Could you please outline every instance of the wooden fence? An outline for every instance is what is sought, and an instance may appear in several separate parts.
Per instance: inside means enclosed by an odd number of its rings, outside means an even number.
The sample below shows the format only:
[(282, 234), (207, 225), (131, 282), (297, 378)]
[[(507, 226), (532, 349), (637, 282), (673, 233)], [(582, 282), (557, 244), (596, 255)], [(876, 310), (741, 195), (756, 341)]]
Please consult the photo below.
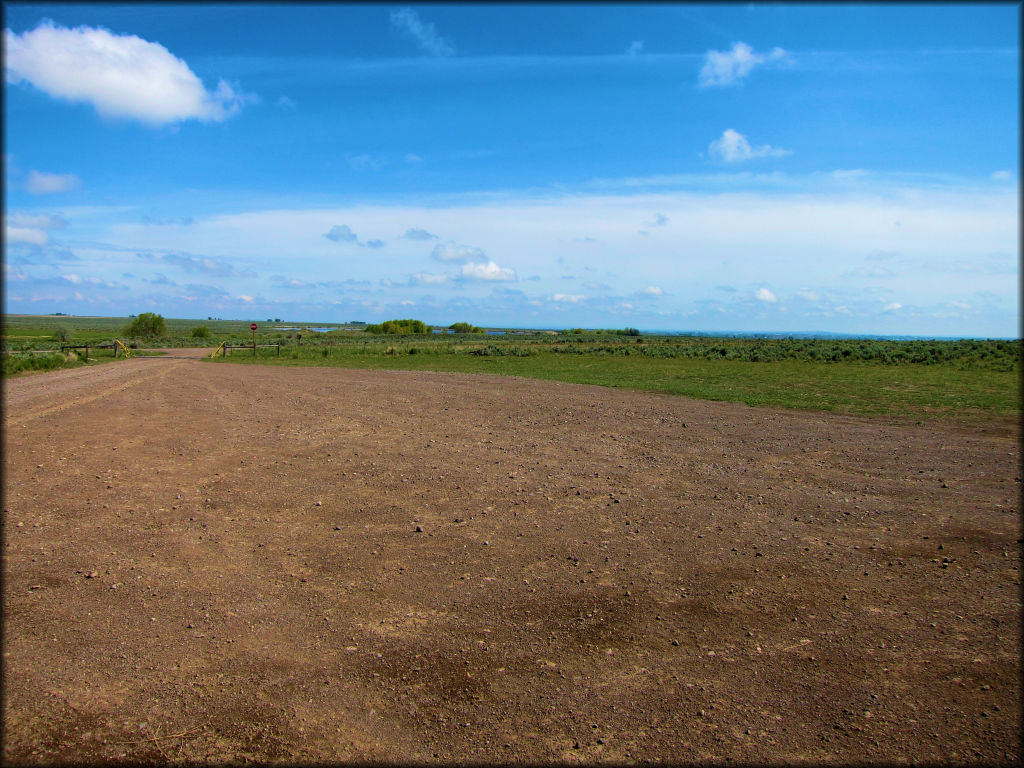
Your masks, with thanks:
[(238, 349), (252, 350), (254, 356), (256, 356), (256, 348), (276, 348), (277, 352), (277, 356), (280, 356), (280, 343), (275, 343), (273, 344), (257, 344), (229, 345), (225, 344), (221, 346), (222, 352), (222, 356), (225, 358), (229, 350), (240, 350)]

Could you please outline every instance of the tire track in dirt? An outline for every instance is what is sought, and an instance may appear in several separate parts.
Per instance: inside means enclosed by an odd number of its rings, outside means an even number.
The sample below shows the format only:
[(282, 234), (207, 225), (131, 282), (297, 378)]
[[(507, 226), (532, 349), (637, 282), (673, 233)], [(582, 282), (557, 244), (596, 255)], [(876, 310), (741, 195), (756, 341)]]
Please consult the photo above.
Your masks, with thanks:
[[(167, 376), (171, 371), (170, 366), (182, 365), (184, 361), (175, 361), (166, 366), (154, 369), (148, 360), (143, 358), (135, 360), (50, 374), (49, 379), (40, 388), (38, 381), (23, 377), (5, 383), (4, 404), (8, 416), (6, 420), (8, 426), (18, 426), (35, 419), (101, 400), (146, 383), (152, 383)], [(51, 404), (56, 397), (60, 397), (62, 401), (55, 405)]]

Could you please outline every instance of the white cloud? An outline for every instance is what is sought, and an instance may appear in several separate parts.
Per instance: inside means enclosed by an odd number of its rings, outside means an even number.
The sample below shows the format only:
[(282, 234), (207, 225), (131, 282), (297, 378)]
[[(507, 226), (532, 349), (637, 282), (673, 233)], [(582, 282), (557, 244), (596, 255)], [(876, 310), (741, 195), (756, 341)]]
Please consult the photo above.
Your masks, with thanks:
[(297, 107), (297, 103), (291, 98), (286, 95), (281, 95), (275, 102), (276, 106), (286, 109), (294, 109)]
[(653, 296), (661, 296), (664, 292), (662, 288), (655, 286), (649, 286), (643, 289), (641, 293), (646, 295)]
[(991, 180), (996, 181), (1004, 181), (1012, 179), (1012, 173), (1007, 170), (1001, 170), (995, 172), (991, 174)]
[(808, 301), (814, 302), (820, 300), (820, 295), (814, 291), (805, 290), (803, 291), (797, 291), (796, 295)]
[(25, 183), (25, 190), (34, 195), (52, 194), (71, 190), (80, 186), (81, 182), (75, 174), (52, 174), (34, 170), (30, 170)]
[(455, 48), (440, 36), (432, 23), (422, 21), (416, 12), (409, 8), (403, 8), (391, 12), (390, 19), (392, 25), (415, 39), (422, 49), (433, 56), (440, 57), (453, 56), (456, 52)]
[(451, 241), (446, 243), (436, 245), (432, 251), (431, 256), (438, 261), (447, 262), (467, 262), (485, 259), (485, 253), (482, 249), (474, 247), (461, 245)]
[(764, 157), (783, 157), (793, 153), (789, 150), (774, 148), (768, 145), (763, 145), (759, 147), (752, 147), (746, 137), (732, 129), (726, 129), (720, 138), (709, 143), (709, 151), (712, 157), (727, 163), (737, 162)]
[(17, 35), (5, 29), (5, 74), (9, 82), (27, 82), (54, 98), (90, 103), (102, 116), (134, 119), (154, 126), (186, 120), (221, 121), (238, 111), (244, 102), (254, 100), (253, 96), (237, 92), (222, 79), (213, 91), (208, 91), (184, 61), (176, 57), (160, 44), (131, 35), (116, 35), (105, 29), (82, 26), (71, 29), (58, 26), (51, 21), (45, 20), (33, 30)]
[(627, 55), (634, 56), (642, 52), (643, 52), (645, 44), (643, 40), (638, 40), (636, 41), (632, 41), (626, 51)]
[(509, 268), (505, 268), (501, 267), (493, 261), (489, 261), (486, 263), (468, 263), (463, 265), (461, 272), (463, 279), (487, 281), (516, 281), (516, 275), (515, 271)]
[(756, 293), (757, 300), (768, 303), (773, 303), (778, 301), (778, 300), (774, 293), (766, 288), (760, 288)]
[(76, 274), (70, 274), (61, 276), (66, 280), (74, 284), (81, 283), (81, 278)]
[(885, 306), (884, 311), (894, 311), (898, 310), (902, 308), (901, 304), (896, 302), (892, 302)]
[(238, 296), (238, 298), (245, 302), (251, 302), (253, 301), (253, 297), (249, 295), (246, 295), (242, 294)]
[(560, 303), (578, 303), (582, 301), (586, 298), (585, 295), (556, 293), (551, 297), (552, 301)]
[(749, 45), (742, 42), (736, 42), (731, 51), (708, 51), (704, 64), (700, 72), (699, 81), (701, 87), (724, 86), (733, 84), (745, 77), (756, 67), (767, 62), (785, 59), (787, 55), (783, 49), (777, 47), (767, 54), (756, 54)]

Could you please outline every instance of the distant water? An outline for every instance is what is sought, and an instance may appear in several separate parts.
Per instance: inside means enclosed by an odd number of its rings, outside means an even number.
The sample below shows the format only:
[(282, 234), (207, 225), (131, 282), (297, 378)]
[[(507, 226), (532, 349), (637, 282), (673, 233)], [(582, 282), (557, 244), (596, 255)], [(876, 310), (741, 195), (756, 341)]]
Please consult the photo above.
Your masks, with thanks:
[(309, 327), (287, 326), (275, 326), (273, 330), (296, 330), (301, 331), (326, 332), (340, 330), (342, 329), (339, 327)]

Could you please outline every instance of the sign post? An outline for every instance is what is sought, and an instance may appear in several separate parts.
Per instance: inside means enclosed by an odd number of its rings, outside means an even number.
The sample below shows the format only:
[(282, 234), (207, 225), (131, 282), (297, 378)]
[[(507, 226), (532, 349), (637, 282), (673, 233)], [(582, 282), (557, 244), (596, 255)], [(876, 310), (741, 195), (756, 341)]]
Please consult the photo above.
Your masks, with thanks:
[(254, 358), (256, 355), (256, 347), (255, 334), (257, 327), (257, 323), (253, 323), (249, 326), (252, 333), (253, 350)]

